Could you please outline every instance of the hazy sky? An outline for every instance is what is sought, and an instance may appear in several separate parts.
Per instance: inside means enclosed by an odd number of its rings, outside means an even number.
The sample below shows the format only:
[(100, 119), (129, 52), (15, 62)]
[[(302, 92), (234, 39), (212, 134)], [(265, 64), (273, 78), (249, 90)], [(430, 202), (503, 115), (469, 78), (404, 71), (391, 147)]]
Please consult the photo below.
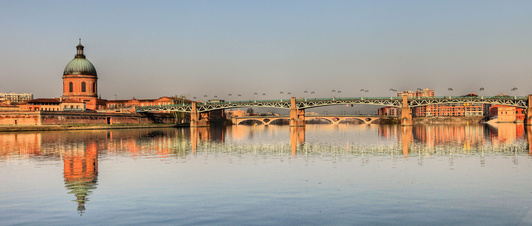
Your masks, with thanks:
[(342, 90), (341, 96), (361, 96), (360, 89), (368, 89), (371, 96), (390, 96), (389, 88), (400, 90), (423, 88), (436, 89), (436, 95), (449, 95), (447, 88), (452, 87), (454, 96), (478, 91), (480, 87), (486, 88), (482, 95), (515, 94), (509, 90), (517, 86), (516, 95), (532, 94), (532, 1), (463, 1), (374, 1), (150, 1), (0, 1), (0, 92), (32, 92), (37, 97), (59, 97), (62, 93), (62, 74), (65, 66), (74, 56), (78, 38), (82, 38), (86, 56), (96, 67), (98, 74), (99, 92), (103, 98), (110, 99), (144, 98), (177, 95), (197, 96), (200, 101), (207, 94), (208, 98), (237, 99), (237, 94), (242, 94), (241, 99), (255, 98), (254, 91), (262, 99), (287, 98), (287, 91), (298, 97), (310, 96), (312, 90), (316, 97), (332, 97), (332, 90)]

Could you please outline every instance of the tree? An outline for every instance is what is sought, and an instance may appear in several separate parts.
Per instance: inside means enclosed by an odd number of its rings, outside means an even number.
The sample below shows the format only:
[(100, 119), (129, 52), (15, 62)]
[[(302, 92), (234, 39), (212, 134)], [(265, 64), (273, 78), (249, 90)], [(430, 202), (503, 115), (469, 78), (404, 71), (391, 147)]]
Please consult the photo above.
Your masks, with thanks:
[(253, 108), (248, 108), (246, 112), (248, 115), (253, 115), (254, 111)]
[[(184, 112), (182, 112), (172, 111), (172, 115), (174, 116), (176, 124), (183, 123), (186, 121), (188, 115)], [(184, 95), (176, 95), (172, 97), (172, 100), (173, 104), (179, 104), (190, 103), (190, 99), (189, 101)]]

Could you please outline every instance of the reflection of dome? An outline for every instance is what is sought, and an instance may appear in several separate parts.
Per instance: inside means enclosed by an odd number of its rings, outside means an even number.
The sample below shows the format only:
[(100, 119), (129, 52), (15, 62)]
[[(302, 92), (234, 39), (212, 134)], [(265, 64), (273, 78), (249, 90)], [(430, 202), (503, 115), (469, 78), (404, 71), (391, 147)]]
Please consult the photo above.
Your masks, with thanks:
[(68, 194), (73, 194), (76, 196), (76, 200), (71, 200), (78, 203), (78, 205), (77, 209), (81, 215), (85, 210), (85, 203), (89, 200), (87, 196), (92, 193), (92, 190), (96, 189), (97, 182), (96, 178), (92, 179), (88, 178), (82, 178), (84, 179), (74, 180), (65, 180), (65, 187), (69, 190)]
[(71, 150), (64, 153), (64, 176), (65, 186), (68, 191), (68, 194), (72, 194), (76, 196), (75, 203), (76, 201), (78, 205), (77, 209), (81, 215), (85, 210), (85, 204), (89, 201), (88, 197), (97, 186), (98, 166), (98, 153), (96, 144), (93, 143), (86, 146)]
[(93, 64), (88, 60), (86, 58), (83, 51), (84, 47), (81, 43), (81, 38), (77, 47), (76, 45), (77, 53), (74, 59), (69, 62), (65, 68), (64, 73), (64, 75), (90, 75), (97, 76), (96, 70)]

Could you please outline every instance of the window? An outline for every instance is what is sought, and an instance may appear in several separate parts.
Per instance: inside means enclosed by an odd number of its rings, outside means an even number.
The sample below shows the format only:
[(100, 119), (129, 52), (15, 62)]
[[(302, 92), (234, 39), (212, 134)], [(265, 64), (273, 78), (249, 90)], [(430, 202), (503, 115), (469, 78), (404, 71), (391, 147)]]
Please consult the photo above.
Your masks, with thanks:
[(93, 83), (92, 86), (92, 92), (95, 93), (96, 93), (96, 83)]
[(86, 84), (87, 83), (83, 82), (81, 84), (81, 92), (86, 92)]
[(69, 82), (69, 92), (73, 92), (73, 83), (71, 82)]

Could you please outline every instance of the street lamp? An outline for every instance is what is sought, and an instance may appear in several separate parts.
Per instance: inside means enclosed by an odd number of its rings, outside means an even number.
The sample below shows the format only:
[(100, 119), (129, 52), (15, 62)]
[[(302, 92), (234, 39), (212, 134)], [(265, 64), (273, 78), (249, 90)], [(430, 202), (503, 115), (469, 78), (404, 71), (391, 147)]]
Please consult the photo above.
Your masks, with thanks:
[[(484, 91), (484, 88), (482, 86), (479, 90), (479, 93)], [(483, 98), (483, 95), (480, 97)]]
[(516, 87), (512, 88), (511, 90), (514, 94), (514, 98), (516, 98), (515, 93), (516, 90), (517, 92), (518, 88)]
[(391, 88), (389, 89), (390, 93), (391, 99), (393, 98), (393, 92), (397, 92), (397, 90), (393, 88)]

